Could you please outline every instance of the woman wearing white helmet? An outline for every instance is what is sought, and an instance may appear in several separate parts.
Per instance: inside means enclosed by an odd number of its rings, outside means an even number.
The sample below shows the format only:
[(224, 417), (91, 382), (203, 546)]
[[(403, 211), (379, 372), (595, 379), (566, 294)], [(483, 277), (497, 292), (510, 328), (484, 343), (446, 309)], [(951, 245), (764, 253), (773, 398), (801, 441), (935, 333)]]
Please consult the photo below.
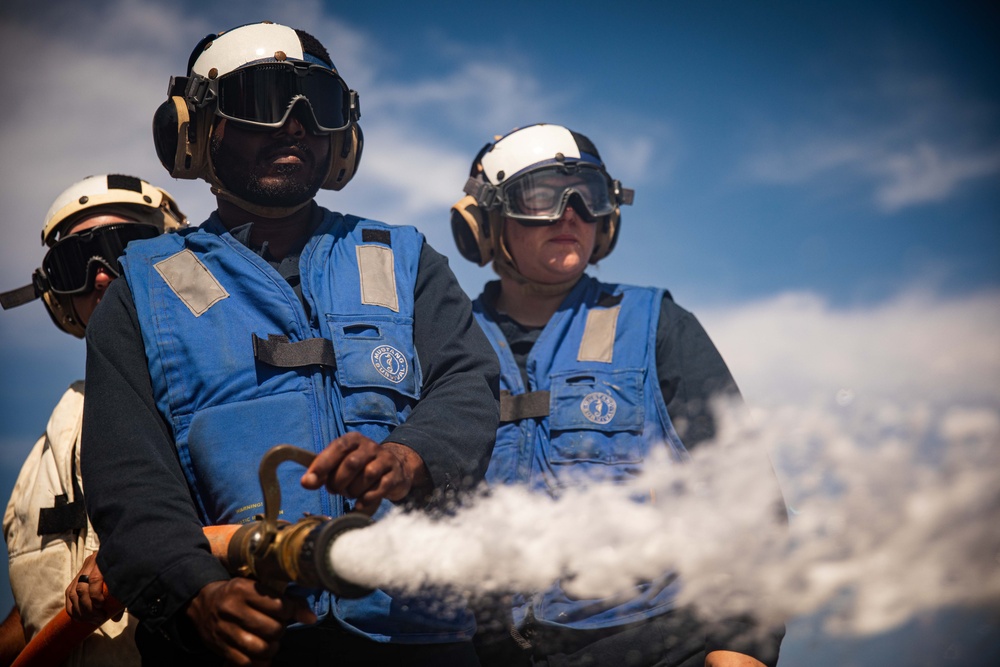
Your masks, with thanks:
[[(79, 450), (84, 384), (81, 380), (71, 385), (52, 413), (44, 435), (37, 442), (22, 467), (2, 522), (10, 560), (10, 581), (16, 604), (3, 627), (5, 658), (9, 659), (65, 606), (72, 618), (104, 625), (75, 650), (72, 665), (139, 665), (139, 657), (133, 641), (134, 626), (128, 616), (107, 620), (121, 610), (104, 609), (103, 579), (93, 560), (99, 543), (85, 513), (79, 469)], [(30, 285), (0, 295), (4, 310), (41, 297), (54, 323), (65, 332), (82, 338), (91, 315), (111, 282), (119, 276), (118, 258), (128, 243), (180, 228), (187, 223), (170, 194), (136, 177), (114, 174), (91, 176), (69, 187), (55, 199), (44, 219), (41, 242), (49, 248)]]
[[(557, 497), (564, 489), (592, 481), (622, 482), (641, 474), (646, 459), (659, 449), (675, 462), (685, 461), (691, 448), (715, 435), (715, 422), (710, 407), (716, 397), (739, 398), (739, 392), (724, 361), (694, 316), (676, 305), (666, 290), (604, 283), (584, 274), (587, 268), (613, 251), (621, 225), (620, 205), (632, 203), (634, 193), (609, 176), (595, 145), (585, 136), (558, 125), (540, 124), (518, 129), (486, 145), (475, 158), (463, 198), (452, 207), (452, 230), (462, 256), (481, 265), (491, 262), (501, 280), (489, 283), (473, 305), (477, 320), (492, 343), (501, 365), (501, 423), (486, 480), (491, 484), (518, 484)], [(711, 631), (674, 605), (680, 582), (672, 571), (631, 591), (605, 600), (577, 600), (557, 585), (538, 594), (519, 596), (500, 609), (507, 623), (490, 622), (495, 609), (481, 613), (481, 627), (502, 629), (480, 632), (478, 646), (483, 665), (615, 664), (646, 665), (774, 665), (781, 634), (742, 633), (744, 622), (715, 625)]]

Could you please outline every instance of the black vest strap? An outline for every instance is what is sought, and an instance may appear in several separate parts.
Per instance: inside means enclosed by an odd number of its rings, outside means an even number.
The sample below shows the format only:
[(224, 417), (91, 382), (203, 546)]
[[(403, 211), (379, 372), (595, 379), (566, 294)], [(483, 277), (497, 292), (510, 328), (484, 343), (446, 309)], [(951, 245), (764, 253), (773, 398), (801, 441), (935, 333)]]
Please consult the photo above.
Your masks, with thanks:
[(50, 508), (40, 508), (37, 533), (40, 536), (81, 530), (86, 526), (87, 518), (83, 502), (79, 499), (69, 502), (66, 494), (55, 495), (55, 506)]
[(549, 415), (550, 392), (546, 391), (538, 391), (515, 395), (503, 389), (500, 395), (500, 422), (502, 423), (518, 421), (524, 419), (544, 417)]
[(260, 338), (252, 333), (254, 356), (256, 360), (271, 366), (283, 368), (294, 368), (312, 365), (320, 365), (336, 368), (336, 359), (331, 341), (323, 338), (313, 338), (293, 343), (289, 342), (287, 336), (281, 335), (269, 334), (266, 340)]

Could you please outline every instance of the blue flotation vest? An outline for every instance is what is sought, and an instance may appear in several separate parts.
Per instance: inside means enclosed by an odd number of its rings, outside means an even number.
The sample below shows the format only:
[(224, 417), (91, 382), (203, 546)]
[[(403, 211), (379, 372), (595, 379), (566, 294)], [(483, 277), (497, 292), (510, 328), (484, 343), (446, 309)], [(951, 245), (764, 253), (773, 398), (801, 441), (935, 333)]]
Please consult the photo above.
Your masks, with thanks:
[[(263, 511), (258, 468), (262, 456), (275, 445), (286, 443), (319, 453), (333, 439), (355, 430), (380, 443), (407, 416), (420, 396), (422, 376), (413, 340), (414, 291), (423, 239), (417, 230), (324, 211), (324, 218), (301, 252), (299, 264), (303, 304), (286, 280), (260, 256), (229, 234), (215, 213), (203, 226), (130, 246), (121, 262), (136, 305), (157, 406), (172, 428), (180, 461), (204, 525), (247, 522)], [(439, 602), (393, 598), (380, 590), (360, 600), (342, 600), (324, 592), (310, 597), (320, 618), (332, 612), (348, 629), (378, 641), (433, 643), (462, 640), (474, 633), (474, 622), (466, 609), (449, 610)], [(277, 469), (282, 491), (282, 518), (294, 522), (306, 512), (336, 517), (351, 509), (345, 498), (324, 491), (306, 491), (299, 482), (303, 468), (286, 463)], [(392, 506), (384, 500), (376, 519)]]
[[(656, 335), (663, 290), (606, 284), (585, 275), (574, 287), (541, 332), (528, 357), (526, 368), (529, 383), (527, 387), (500, 326), (494, 321), (482, 295), (473, 303), (475, 316), (497, 353), (501, 369), (501, 423), (486, 477), (490, 484), (524, 484), (533, 490), (557, 497), (562, 489), (595, 481), (615, 483), (638, 475), (653, 447), (667, 447), (672, 460), (683, 461), (688, 455), (671, 422), (660, 389), (656, 369)], [(671, 572), (652, 582), (641, 584), (627, 600), (578, 599), (568, 596), (558, 584), (531, 599), (515, 598), (514, 619), (519, 626), (531, 614), (538, 623), (584, 629), (615, 626), (658, 615), (672, 608), (679, 584)]]

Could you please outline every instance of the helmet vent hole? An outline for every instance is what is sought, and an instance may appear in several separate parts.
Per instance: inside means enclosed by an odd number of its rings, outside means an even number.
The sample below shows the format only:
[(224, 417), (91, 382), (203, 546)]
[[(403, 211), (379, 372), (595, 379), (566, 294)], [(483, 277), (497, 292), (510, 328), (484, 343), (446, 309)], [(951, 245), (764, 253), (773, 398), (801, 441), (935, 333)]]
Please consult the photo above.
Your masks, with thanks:
[(82, 205), (86, 204), (89, 201), (89, 197), (85, 196), (81, 196), (79, 199), (79, 204)]
[(502, 181), (505, 177), (505, 172), (502, 170), (498, 172), (496, 177), (498, 181)]
[(279, 50), (275, 52), (274, 56), (275, 60), (276, 60), (280, 62), (287, 60), (287, 56), (284, 52)]
[(213, 67), (209, 70), (208, 74), (208, 78), (211, 79), (216, 79), (218, 76), (218, 69)]
[(148, 203), (152, 203), (152, 199), (148, 195), (144, 195), (143, 198), (144, 201)]

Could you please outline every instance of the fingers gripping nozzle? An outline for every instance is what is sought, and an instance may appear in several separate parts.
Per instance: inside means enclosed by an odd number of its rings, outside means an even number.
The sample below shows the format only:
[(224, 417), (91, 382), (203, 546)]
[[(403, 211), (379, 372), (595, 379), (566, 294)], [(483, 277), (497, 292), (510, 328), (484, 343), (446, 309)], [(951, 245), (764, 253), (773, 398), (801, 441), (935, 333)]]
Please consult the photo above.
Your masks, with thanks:
[(358, 598), (372, 593), (371, 589), (351, 583), (337, 573), (330, 555), (332, 543), (348, 531), (369, 526), (373, 521), (362, 513), (349, 513), (336, 518), (308, 515), (294, 523), (277, 520), (281, 504), (281, 492), (277, 474), (278, 464), (291, 460), (307, 467), (315, 457), (314, 453), (288, 445), (278, 445), (267, 452), (260, 462), (259, 475), (264, 498), (264, 514), (255, 521), (239, 526), (219, 526), (220, 529), (232, 528), (212, 547), (231, 573), (256, 579), (272, 589), (283, 590), (288, 583), (295, 583), (311, 588), (322, 588), (344, 598)]

